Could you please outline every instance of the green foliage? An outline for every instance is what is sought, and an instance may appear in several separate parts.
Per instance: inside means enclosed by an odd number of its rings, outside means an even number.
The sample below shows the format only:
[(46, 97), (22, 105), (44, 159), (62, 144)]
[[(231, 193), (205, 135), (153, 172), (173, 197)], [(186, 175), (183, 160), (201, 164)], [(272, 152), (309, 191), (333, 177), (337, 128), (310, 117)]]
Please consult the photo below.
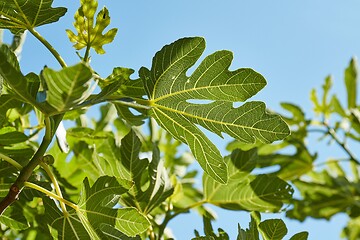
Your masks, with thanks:
[(17, 34), (22, 32), (27, 29), (29, 30), (39, 26), (51, 23), (56, 22), (66, 13), (67, 9), (63, 7), (53, 8), (51, 6), (54, 0), (34, 0), (30, 1), (24, 0), (0, 0), (0, 15), (2, 16), (0, 19), (0, 28), (10, 29), (12, 33)]
[(86, 66), (81, 63), (74, 66), (65, 68), (58, 72), (48, 68), (45, 68), (42, 73), (42, 76), (45, 82), (44, 85), (47, 103), (57, 110), (57, 112), (64, 112), (81, 103), (85, 101), (90, 94), (90, 85), (89, 81), (91, 80), (92, 76), (91, 70)]
[[(249, 228), (243, 230), (238, 224), (238, 231), (237, 240), (259, 240), (261, 236), (265, 240), (279, 240), (283, 239), (286, 235), (288, 230), (287, 229), (284, 222), (280, 219), (270, 219), (262, 221), (258, 212), (251, 212), (251, 221), (249, 224)], [(230, 239), (227, 233), (223, 229), (219, 228), (217, 235), (214, 231), (211, 222), (211, 220), (205, 217), (204, 220), (204, 230), (205, 236), (200, 236), (197, 230), (195, 233), (196, 237), (191, 240), (211, 239), (212, 240), (228, 240)], [(301, 232), (292, 236), (289, 240), (306, 240), (308, 236), (308, 232)]]
[[(259, 212), (273, 212), (286, 211), (287, 216), (302, 221), (309, 217), (327, 220), (339, 213), (348, 213), (349, 221), (343, 232), (343, 236), (352, 240), (358, 239), (360, 234), (360, 213), (358, 197), (360, 193), (359, 160), (353, 151), (360, 138), (360, 108), (357, 101), (358, 71), (356, 59), (352, 59), (344, 73), (345, 103), (333, 91), (333, 77), (327, 76), (320, 92), (314, 88), (310, 95), (315, 117), (309, 117), (298, 105), (288, 102), (280, 104), (287, 113), (282, 116), (269, 112), (262, 101), (247, 101), (267, 85), (264, 77), (252, 69), (242, 68), (232, 71), (228, 70), (234, 56), (228, 51), (218, 51), (205, 57), (191, 75), (188, 70), (195, 65), (205, 50), (205, 39), (198, 37), (182, 38), (164, 47), (154, 55), (151, 68), (140, 67), (138, 80), (130, 78), (136, 70), (115, 66), (111, 75), (100, 77), (90, 63), (90, 48), (101, 54), (105, 53), (103, 46), (113, 41), (117, 30), (104, 31), (110, 24), (109, 12), (105, 7), (97, 13), (98, 0), (81, 0), (81, 5), (75, 14), (75, 33), (70, 30), (66, 31), (76, 50), (86, 49), (79, 63), (68, 67), (60, 54), (33, 28), (58, 21), (67, 12), (65, 7), (52, 8), (52, 0), (14, 0), (0, 1), (0, 28), (11, 30), (16, 38), (26, 29), (46, 47), (63, 68), (57, 71), (46, 67), (39, 73), (24, 73), (12, 48), (2, 43), (0, 48), (0, 237), (6, 239), (172, 239), (166, 228), (172, 219), (191, 210), (196, 211), (204, 221), (204, 236), (195, 231), (195, 239), (230, 239), (229, 234), (220, 227), (216, 233), (211, 224), (216, 217), (209, 208), (213, 205), (224, 209), (252, 212), (248, 229), (238, 228), (237, 240), (264, 239), (285, 239), (288, 231), (282, 219), (270, 219), (261, 221)], [(327, 159), (309, 149), (308, 141), (315, 133), (320, 141), (342, 150), (345, 157), (335, 158), (329, 155)], [(224, 133), (235, 139), (226, 147), (230, 154), (224, 158), (214, 143), (209, 140), (203, 128), (221, 137)], [(57, 141), (67, 141), (71, 152), (64, 153), (53, 139), (61, 120), (71, 121), (72, 127), (67, 129), (65, 138)], [(91, 107), (99, 110), (99, 119), (90, 119), (87, 110)], [(308, 239), (307, 231), (292, 235), (291, 240)], [(195, 171), (192, 165), (196, 160), (205, 172)], [(92, 93), (96, 86), (100, 87), (98, 93)], [(202, 185), (195, 184), (202, 176)], [(244, 103), (239, 107), (233, 107), (238, 102)], [(300, 193), (294, 198), (294, 191)]]
[[(140, 76), (143, 80), (146, 91), (149, 98), (151, 107), (150, 114), (165, 129), (175, 138), (187, 144), (205, 172), (217, 181), (227, 183), (227, 176), (226, 165), (216, 147), (195, 124), (199, 125), (221, 136), (222, 132), (226, 133), (235, 138), (247, 143), (254, 143), (256, 138), (266, 143), (282, 139), (290, 133), (287, 126), (278, 115), (270, 115), (265, 112), (265, 105), (260, 102), (250, 102), (238, 108), (233, 108), (232, 103), (238, 101), (244, 101), (255, 94), (265, 86), (266, 82), (261, 75), (250, 69), (239, 69), (232, 72), (228, 71), (232, 58), (232, 53), (227, 51), (219, 51), (207, 57), (203, 61), (190, 77), (186, 77), (186, 71), (198, 60), (205, 48), (205, 41), (201, 38), (184, 38), (166, 46), (155, 55), (151, 70), (144, 68), (140, 69)], [(192, 104), (187, 100), (213, 100), (214, 102), (207, 104)]]
[[(228, 160), (229, 183), (225, 185), (217, 182), (205, 174), (203, 180), (204, 194), (205, 198), (209, 203), (233, 210), (268, 211), (274, 212), (279, 211), (282, 206), (283, 202), (290, 200), (293, 192), (292, 187), (284, 181), (275, 176), (260, 174), (262, 175), (253, 175), (249, 173), (254, 169), (257, 159), (256, 149), (245, 152), (236, 149)], [(269, 184), (262, 184), (266, 182)]]

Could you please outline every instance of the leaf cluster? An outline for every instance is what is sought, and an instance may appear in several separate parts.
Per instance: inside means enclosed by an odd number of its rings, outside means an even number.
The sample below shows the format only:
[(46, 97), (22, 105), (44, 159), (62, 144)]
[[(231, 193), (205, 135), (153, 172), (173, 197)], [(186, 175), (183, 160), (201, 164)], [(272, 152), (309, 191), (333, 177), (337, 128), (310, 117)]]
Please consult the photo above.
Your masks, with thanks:
[[(198, 37), (182, 38), (164, 47), (155, 54), (150, 68), (139, 68), (139, 79), (131, 79), (135, 70), (116, 66), (111, 74), (103, 78), (90, 63), (91, 48), (99, 54), (105, 53), (103, 46), (113, 41), (118, 29), (105, 30), (110, 24), (109, 12), (105, 7), (97, 13), (98, 0), (80, 0), (81, 5), (74, 15), (75, 34), (71, 29), (66, 31), (77, 52), (85, 48), (84, 53), (78, 52), (81, 62), (69, 67), (54, 47), (36, 31), (36, 27), (58, 21), (67, 11), (64, 7), (52, 8), (53, 0), (37, 1), (10, 0), (0, 2), (0, 28), (9, 29), (17, 38), (26, 30), (42, 43), (60, 64), (61, 71), (46, 67), (39, 73), (22, 73), (15, 49), (3, 43), (0, 49), (0, 236), (9, 239), (59, 239), (172, 239), (167, 230), (168, 223), (179, 215), (194, 210), (204, 219), (206, 239), (226, 239), (227, 234), (221, 230), (219, 236), (213, 233), (211, 222), (215, 217), (207, 205), (213, 205), (226, 209), (253, 212), (249, 229), (238, 229), (238, 239), (259, 239), (259, 234), (265, 239), (282, 239), (288, 231), (282, 220), (276, 219), (261, 221), (258, 212), (278, 212), (284, 210), (284, 205), (292, 203), (293, 188), (287, 181), (300, 181), (299, 177), (310, 171), (316, 156), (310, 154), (304, 144), (308, 122), (299, 108), (289, 104), (284, 106), (294, 114), (294, 118), (284, 118), (266, 109), (265, 102), (247, 100), (253, 97), (267, 84), (264, 77), (249, 67), (229, 71), (233, 56), (230, 51), (218, 51), (206, 57), (189, 76), (188, 70), (195, 65), (205, 50), (205, 39)], [(230, 154), (223, 157), (214, 143), (210, 141), (203, 128), (221, 137), (226, 134), (235, 139), (229, 146)], [(258, 174), (257, 169), (279, 164), (281, 170), (267, 174)], [(271, 145), (270, 143), (285, 139), (290, 133), (288, 125), (299, 125), (303, 126), (285, 141)], [(294, 155), (284, 155), (278, 151), (290, 145), (297, 147)], [(99, 110), (99, 119), (89, 118), (88, 108)], [(192, 162), (197, 162), (204, 172), (190, 170)], [(307, 233), (300, 233), (290, 239), (307, 239)], [(62, 121), (72, 122), (65, 129)], [(200, 186), (195, 183), (203, 174)], [(236, 102), (241, 102), (242, 106), (234, 107)], [(204, 239), (198, 233), (195, 239)]]

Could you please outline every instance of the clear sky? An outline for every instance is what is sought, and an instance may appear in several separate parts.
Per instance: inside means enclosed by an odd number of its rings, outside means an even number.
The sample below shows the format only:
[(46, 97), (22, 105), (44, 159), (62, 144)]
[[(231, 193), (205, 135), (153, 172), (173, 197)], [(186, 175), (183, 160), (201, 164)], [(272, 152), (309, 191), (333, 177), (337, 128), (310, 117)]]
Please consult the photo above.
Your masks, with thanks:
[[(352, 56), (360, 56), (360, 2), (356, 0), (280, 0), (264, 1), (254, 0), (250, 1), (238, 0), (160, 0), (156, 1), (142, 0), (121, 1), (117, 0), (99, 0), (99, 7), (105, 5), (109, 8), (112, 21), (111, 26), (119, 29), (116, 39), (112, 44), (105, 46), (106, 55), (98, 56), (93, 53), (92, 66), (103, 76), (108, 75), (115, 66), (129, 67), (137, 70), (142, 66), (150, 67), (153, 55), (164, 45), (186, 36), (202, 36), (206, 38), (207, 46), (204, 56), (218, 50), (226, 49), (234, 52), (234, 59), (231, 68), (250, 67), (264, 75), (269, 85), (253, 99), (265, 101), (270, 109), (281, 111), (279, 103), (284, 101), (298, 103), (308, 112), (312, 111), (308, 93), (312, 88), (321, 86), (326, 75), (331, 74), (335, 77), (335, 89), (343, 97), (344, 88), (342, 82), (344, 70)], [(68, 14), (57, 24), (38, 28), (41, 33), (57, 48), (69, 64), (74, 63), (78, 60), (65, 34), (65, 28), (72, 28), (73, 14), (79, 5), (79, 0), (54, 0), (55, 5), (68, 7)], [(296, 221), (286, 220), (290, 234), (307, 229), (310, 233), (309, 239), (339, 239), (339, 234), (346, 221), (346, 217), (339, 215), (329, 222), (309, 220), (302, 224)], [(29, 36), (24, 47), (21, 64), (24, 72), (35, 71), (39, 72), (46, 63), (49, 67), (60, 68), (48, 52), (33, 38)], [(202, 229), (202, 219), (194, 214), (190, 214), (171, 223), (176, 237), (181, 240), (193, 238), (193, 228)], [(238, 221), (244, 227), (248, 225), (249, 215), (237, 212), (220, 211), (218, 225), (229, 232), (234, 240)], [(277, 215), (273, 217), (283, 217), (283, 215)]]

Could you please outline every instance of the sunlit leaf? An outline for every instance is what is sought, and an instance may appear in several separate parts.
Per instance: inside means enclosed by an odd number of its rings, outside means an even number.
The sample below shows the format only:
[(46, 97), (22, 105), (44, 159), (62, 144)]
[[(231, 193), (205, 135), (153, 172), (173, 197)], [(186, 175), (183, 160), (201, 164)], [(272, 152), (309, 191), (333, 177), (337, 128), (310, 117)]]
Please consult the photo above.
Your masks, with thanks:
[[(138, 207), (142, 212), (147, 213), (151, 212), (156, 207), (168, 197), (172, 194), (173, 190), (169, 177), (164, 166), (164, 162), (160, 158), (158, 149), (154, 147), (150, 164), (147, 159), (139, 159), (139, 152), (141, 147), (141, 143), (134, 131), (132, 131), (122, 140), (121, 147), (121, 162), (125, 169), (124, 169), (127, 176), (126, 179), (136, 182), (133, 187), (129, 192), (129, 196), (125, 200), (126, 203), (131, 206)], [(144, 177), (150, 182), (146, 189), (142, 189), (142, 179)], [(148, 168), (146, 172), (146, 168)]]
[[(207, 57), (203, 61), (189, 78), (185, 73), (198, 60), (205, 48), (205, 41), (201, 38), (184, 38), (166, 46), (154, 56), (151, 70), (142, 67), (139, 73), (144, 83), (150, 103), (151, 108), (150, 112), (159, 124), (177, 139), (187, 144), (206, 173), (221, 183), (227, 183), (226, 166), (217, 148), (195, 124), (199, 125), (221, 136), (222, 131), (235, 138), (245, 142), (252, 143), (257, 139), (267, 143), (284, 138), (290, 133), (287, 126), (279, 116), (270, 114), (265, 110), (265, 104), (261, 102), (249, 102), (238, 108), (233, 108), (233, 102), (244, 101), (254, 95), (266, 85), (266, 81), (261, 75), (250, 69), (240, 69), (233, 71), (228, 70), (233, 57), (230, 51), (219, 51)], [(190, 103), (189, 100), (210, 100), (214, 102), (208, 104)]]
[(10, 29), (12, 33), (17, 34), (22, 32), (27, 29), (32, 29), (36, 27), (58, 21), (60, 17), (61, 17), (66, 13), (67, 9), (62, 7), (53, 8), (52, 6), (53, 0), (0, 0), (0, 28)]
[(78, 104), (84, 102), (86, 98), (90, 95), (90, 81), (92, 77), (92, 74), (89, 68), (85, 64), (80, 63), (80, 64), (65, 68), (59, 71), (58, 72), (48, 68), (43, 69), (43, 75), (48, 89), (46, 93), (46, 98), (47, 102), (59, 112), (63, 112), (70, 109)]
[(287, 229), (285, 223), (280, 219), (270, 219), (262, 222), (258, 226), (265, 240), (282, 240), (283, 238), (287, 233)]
[[(150, 226), (148, 220), (135, 209), (131, 208), (114, 209), (119, 196), (128, 190), (123, 188), (118, 183), (115, 178), (105, 177), (100, 177), (91, 188), (87, 180), (84, 181), (83, 193), (80, 198), (79, 205), (81, 209), (85, 210), (84, 212), (93, 227), (98, 232), (100, 224), (105, 224), (114, 225), (122, 232), (129, 236), (134, 236), (143, 232)], [(107, 200), (111, 200), (113, 202), (108, 202)], [(130, 185), (126, 187), (132, 187)]]
[(81, 7), (77, 11), (74, 16), (75, 21), (74, 26), (77, 31), (77, 35), (70, 30), (66, 30), (66, 31), (71, 42), (75, 43), (74, 46), (75, 49), (79, 50), (85, 47), (92, 47), (99, 54), (104, 54), (105, 52), (102, 46), (111, 42), (112, 42), (117, 32), (117, 29), (112, 29), (103, 34), (103, 32), (110, 23), (110, 19), (109, 12), (105, 6), (97, 15), (96, 20), (94, 27), (94, 19), (95, 15), (98, 5), (98, 1), (94, 0), (81, 0)]
[(0, 48), (0, 74), (3, 78), (7, 85), (10, 86), (12, 92), (18, 95), (19, 99), (25, 102), (28, 102), (36, 106), (35, 96), (31, 95), (31, 90), (28, 86), (29, 84), (27, 80), (24, 75), (20, 72), (18, 63), (14, 54), (7, 46), (3, 44)]

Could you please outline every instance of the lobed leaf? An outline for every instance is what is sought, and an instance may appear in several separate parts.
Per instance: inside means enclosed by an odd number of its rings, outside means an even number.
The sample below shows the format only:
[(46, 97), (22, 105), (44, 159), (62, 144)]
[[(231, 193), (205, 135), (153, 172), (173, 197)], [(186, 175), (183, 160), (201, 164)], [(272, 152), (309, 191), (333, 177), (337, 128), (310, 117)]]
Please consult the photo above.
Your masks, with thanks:
[[(228, 70), (233, 57), (230, 51), (219, 51), (205, 58), (189, 78), (185, 73), (199, 59), (205, 48), (205, 41), (201, 38), (184, 38), (166, 46), (154, 56), (151, 70), (141, 67), (139, 74), (144, 83), (151, 107), (150, 113), (162, 127), (168, 131), (175, 138), (187, 144), (206, 173), (221, 183), (227, 183), (227, 169), (222, 157), (216, 147), (195, 124), (197, 124), (221, 136), (223, 132), (235, 138), (248, 143), (254, 143), (256, 139), (267, 143), (284, 138), (290, 133), (286, 124), (279, 116), (267, 113), (264, 103), (258, 102), (250, 102), (238, 108), (233, 107), (232, 102), (244, 101), (254, 95), (266, 85), (266, 81), (261, 75), (250, 69), (240, 69), (233, 71)], [(210, 100), (214, 102), (207, 104), (193, 104), (190, 100)]]
[(17, 34), (21, 33), (27, 29), (32, 29), (36, 27), (58, 21), (60, 17), (66, 14), (67, 9), (63, 7), (59, 7), (55, 8), (52, 7), (53, 0), (0, 0), (0, 28), (9, 29), (12, 33)]
[(75, 43), (74, 46), (75, 49), (79, 50), (85, 47), (92, 47), (99, 54), (104, 54), (105, 52), (102, 46), (112, 42), (117, 32), (115, 28), (110, 30), (104, 34), (102, 33), (105, 29), (110, 23), (110, 18), (109, 13), (106, 7), (105, 7), (97, 14), (95, 26), (94, 25), (94, 21), (95, 13), (97, 9), (98, 5), (98, 1), (94, 0), (81, 0), (81, 6), (75, 14), (73, 19), (75, 19), (74, 26), (77, 31), (78, 36), (70, 30), (66, 30), (68, 36), (71, 42)]
[[(116, 208), (120, 195), (125, 193), (131, 186), (130, 182), (110, 177), (106, 176), (102, 176), (90, 187), (88, 179), (84, 179), (83, 186), (78, 205), (79, 211), (70, 210), (67, 214), (62, 213), (52, 200), (45, 198), (44, 203), (46, 213), (47, 221), (50, 227), (57, 231), (54, 233), (58, 238), (69, 239), (104, 239), (107, 233), (111, 232), (123, 235), (134, 236), (145, 231), (150, 225), (147, 219), (134, 208)], [(106, 232), (101, 232), (105, 225)]]
[(134, 236), (143, 232), (150, 226), (148, 220), (135, 209), (129, 208), (116, 209), (114, 208), (118, 201), (120, 195), (126, 192), (131, 186), (130, 184), (124, 188), (120, 186), (116, 179), (104, 176), (99, 178), (91, 188), (90, 187), (87, 179), (84, 180), (84, 184), (83, 193), (80, 198), (79, 203), (79, 207), (83, 210), (95, 231), (99, 231), (100, 224), (105, 224), (114, 225), (122, 232), (129, 236)]
[[(173, 188), (165, 168), (163, 160), (160, 160), (159, 150), (155, 147), (152, 154), (152, 159), (150, 163), (147, 159), (139, 159), (139, 154), (141, 146), (141, 143), (134, 131), (131, 131), (126, 137), (122, 139), (120, 151), (121, 153), (121, 162), (124, 167), (124, 171), (128, 177), (127, 178), (135, 183), (133, 187), (129, 192), (129, 196), (125, 200), (129, 205), (136, 207), (144, 213), (148, 213), (158, 206), (173, 193)], [(149, 184), (147, 188), (143, 189), (142, 183), (144, 178), (149, 180)], [(147, 167), (149, 169), (145, 172)]]

